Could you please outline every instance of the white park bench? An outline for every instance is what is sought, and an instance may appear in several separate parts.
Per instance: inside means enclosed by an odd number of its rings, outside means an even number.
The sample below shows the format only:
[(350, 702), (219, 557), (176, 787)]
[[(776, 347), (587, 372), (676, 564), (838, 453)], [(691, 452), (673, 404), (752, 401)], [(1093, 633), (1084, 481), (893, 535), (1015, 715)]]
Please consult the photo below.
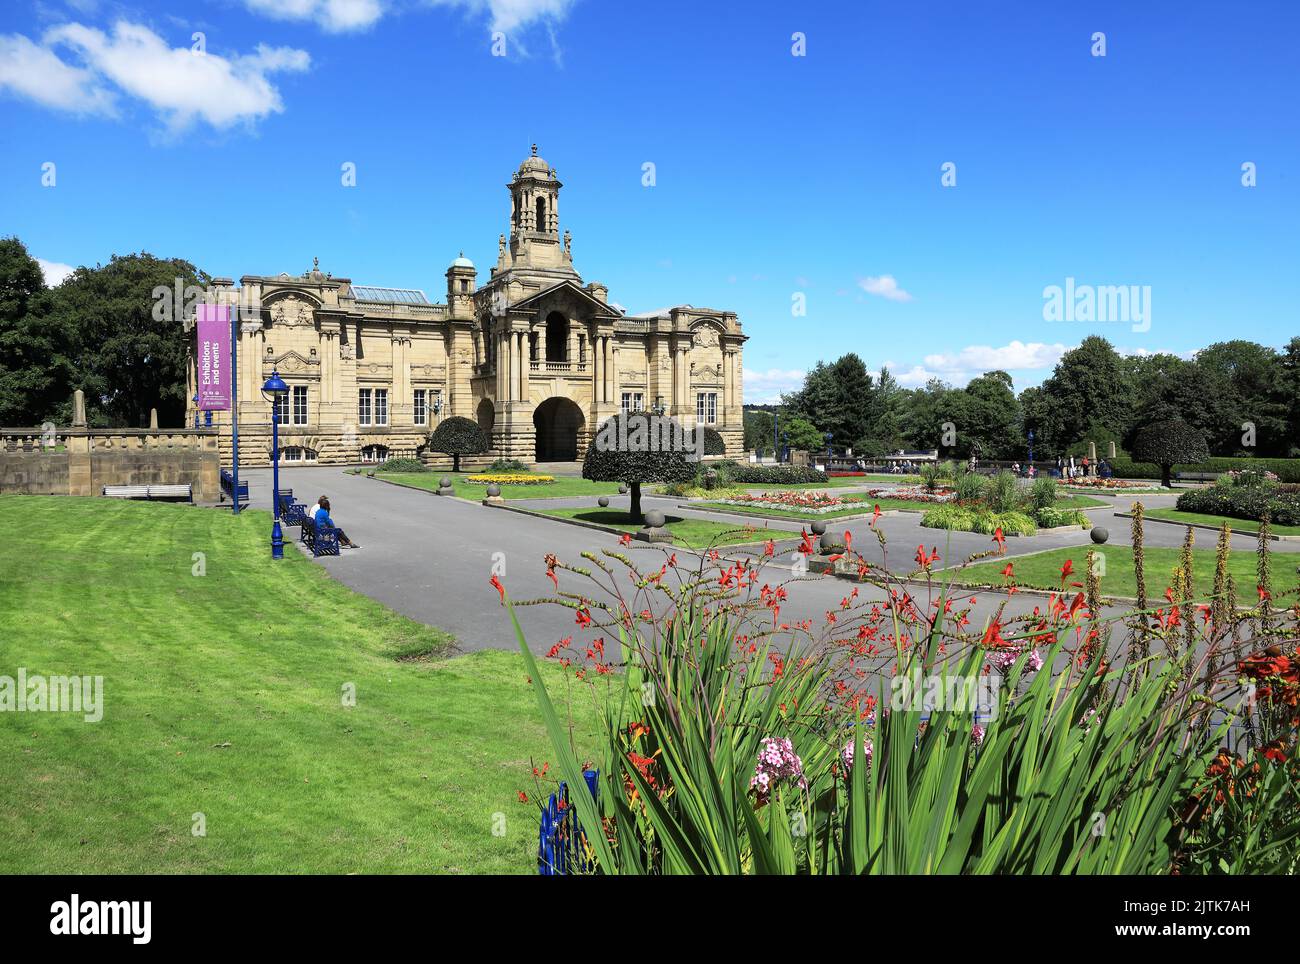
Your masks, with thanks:
[(106, 485), (102, 487), (102, 494), (107, 497), (150, 500), (165, 499), (182, 499), (193, 503), (192, 485), (188, 483), (180, 484), (118, 485)]

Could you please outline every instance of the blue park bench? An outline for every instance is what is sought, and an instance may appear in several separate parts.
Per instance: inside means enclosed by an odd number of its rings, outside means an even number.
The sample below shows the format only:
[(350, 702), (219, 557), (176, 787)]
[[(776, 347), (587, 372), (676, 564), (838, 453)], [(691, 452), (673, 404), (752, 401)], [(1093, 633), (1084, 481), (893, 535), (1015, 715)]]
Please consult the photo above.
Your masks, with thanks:
[[(220, 469), (220, 480), (223, 501), (227, 496), (234, 502), (236, 497), (233, 492), (234, 480), (232, 472), (226, 469)], [(239, 482), (238, 501), (242, 505), (249, 501), (249, 488), (247, 480)]]
[(301, 542), (311, 550), (314, 557), (325, 555), (340, 555), (337, 527), (327, 525), (318, 527), (313, 518), (304, 516), (301, 523), (300, 538)]
[(303, 504), (294, 501), (293, 489), (279, 489), (280, 511), (281, 520), (285, 525), (294, 526), (301, 525), (307, 517), (307, 507)]
[[(557, 792), (550, 795), (548, 802), (542, 810), (539, 830), (538, 873), (545, 876), (563, 875), (588, 869), (584, 836), (570, 800), (566, 783), (561, 782)], [(584, 770), (583, 777), (592, 796), (598, 799), (598, 770)]]

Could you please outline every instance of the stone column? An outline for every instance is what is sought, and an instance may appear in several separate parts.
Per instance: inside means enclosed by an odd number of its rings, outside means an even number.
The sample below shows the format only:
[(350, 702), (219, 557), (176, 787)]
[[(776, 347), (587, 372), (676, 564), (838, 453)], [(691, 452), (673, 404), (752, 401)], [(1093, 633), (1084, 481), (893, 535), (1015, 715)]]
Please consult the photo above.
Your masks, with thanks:
[(600, 336), (596, 335), (593, 340), (593, 356), (592, 360), (593, 374), (593, 397), (596, 404), (605, 402), (604, 391), (604, 362)]
[(517, 335), (517, 341), (518, 345), (517, 354), (519, 361), (519, 382), (517, 396), (519, 400), (527, 402), (529, 397), (528, 389), (530, 374), (530, 370), (528, 346), (528, 331), (520, 331)]
[(538, 360), (541, 366), (544, 371), (546, 358), (546, 327), (544, 323), (540, 323), (537, 329), (538, 336), (537, 341), (537, 350)]

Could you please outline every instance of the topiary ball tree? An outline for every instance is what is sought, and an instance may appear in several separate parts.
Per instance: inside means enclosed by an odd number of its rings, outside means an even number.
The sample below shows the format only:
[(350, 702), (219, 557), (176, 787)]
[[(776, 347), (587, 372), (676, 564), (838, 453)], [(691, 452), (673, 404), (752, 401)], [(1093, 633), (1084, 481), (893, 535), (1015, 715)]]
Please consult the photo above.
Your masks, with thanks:
[(477, 422), (465, 417), (451, 416), (444, 419), (429, 436), (426, 446), (430, 451), (453, 455), (453, 471), (460, 472), (459, 460), (461, 455), (482, 454), (488, 450), (490, 442), (486, 434)]
[(726, 448), (724, 439), (719, 432), (712, 428), (707, 427), (703, 427), (704, 439), (704, 450), (703, 454), (706, 456), (722, 456), (726, 454)]
[(630, 488), (630, 514), (633, 521), (642, 522), (640, 499), (642, 483), (682, 483), (693, 481), (703, 443), (694, 431), (685, 431), (675, 419), (641, 412), (614, 415), (601, 424), (586, 451), (582, 475), (587, 480), (626, 483)]
[(1161, 468), (1161, 486), (1172, 488), (1171, 474), (1173, 466), (1179, 464), (1196, 464), (1204, 462), (1210, 457), (1204, 435), (1192, 426), (1179, 420), (1168, 420), (1149, 424), (1139, 429), (1135, 435), (1131, 451), (1132, 458), (1136, 461), (1152, 463)]

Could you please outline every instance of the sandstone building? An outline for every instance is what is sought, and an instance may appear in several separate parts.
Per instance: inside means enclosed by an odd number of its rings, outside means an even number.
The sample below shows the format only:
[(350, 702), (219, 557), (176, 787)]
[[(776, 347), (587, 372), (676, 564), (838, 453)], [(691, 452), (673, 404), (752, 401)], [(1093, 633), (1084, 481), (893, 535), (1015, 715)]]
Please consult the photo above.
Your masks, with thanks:
[[(599, 281), (584, 283), (573, 263), (570, 232), (561, 230), (558, 205), (562, 184), (534, 147), (507, 185), (510, 196), (509, 232), (499, 236), (497, 261), (481, 286), (475, 266), (461, 255), (446, 270), (446, 302), (432, 303), (421, 290), (369, 287), (314, 269), (301, 275), (249, 276), (214, 282), (215, 300), (238, 306), (238, 402), (241, 464), (267, 464), (271, 453), (270, 406), (259, 389), (274, 368), (291, 388), (278, 414), (282, 461), (289, 463), (350, 463), (413, 455), (439, 420), (452, 414), (476, 419), (490, 434), (496, 455), (530, 461), (579, 460), (602, 421), (621, 410), (662, 408), (687, 426), (704, 423), (719, 430), (732, 456), (742, 447), (742, 327), (735, 313), (686, 305), (627, 315)], [(223, 433), (223, 461), (229, 461), (229, 436)], [(226, 413), (216, 413), (216, 424), (228, 426)], [(194, 366), (191, 358), (189, 396), (193, 398)], [(199, 415), (191, 400), (190, 423)]]

